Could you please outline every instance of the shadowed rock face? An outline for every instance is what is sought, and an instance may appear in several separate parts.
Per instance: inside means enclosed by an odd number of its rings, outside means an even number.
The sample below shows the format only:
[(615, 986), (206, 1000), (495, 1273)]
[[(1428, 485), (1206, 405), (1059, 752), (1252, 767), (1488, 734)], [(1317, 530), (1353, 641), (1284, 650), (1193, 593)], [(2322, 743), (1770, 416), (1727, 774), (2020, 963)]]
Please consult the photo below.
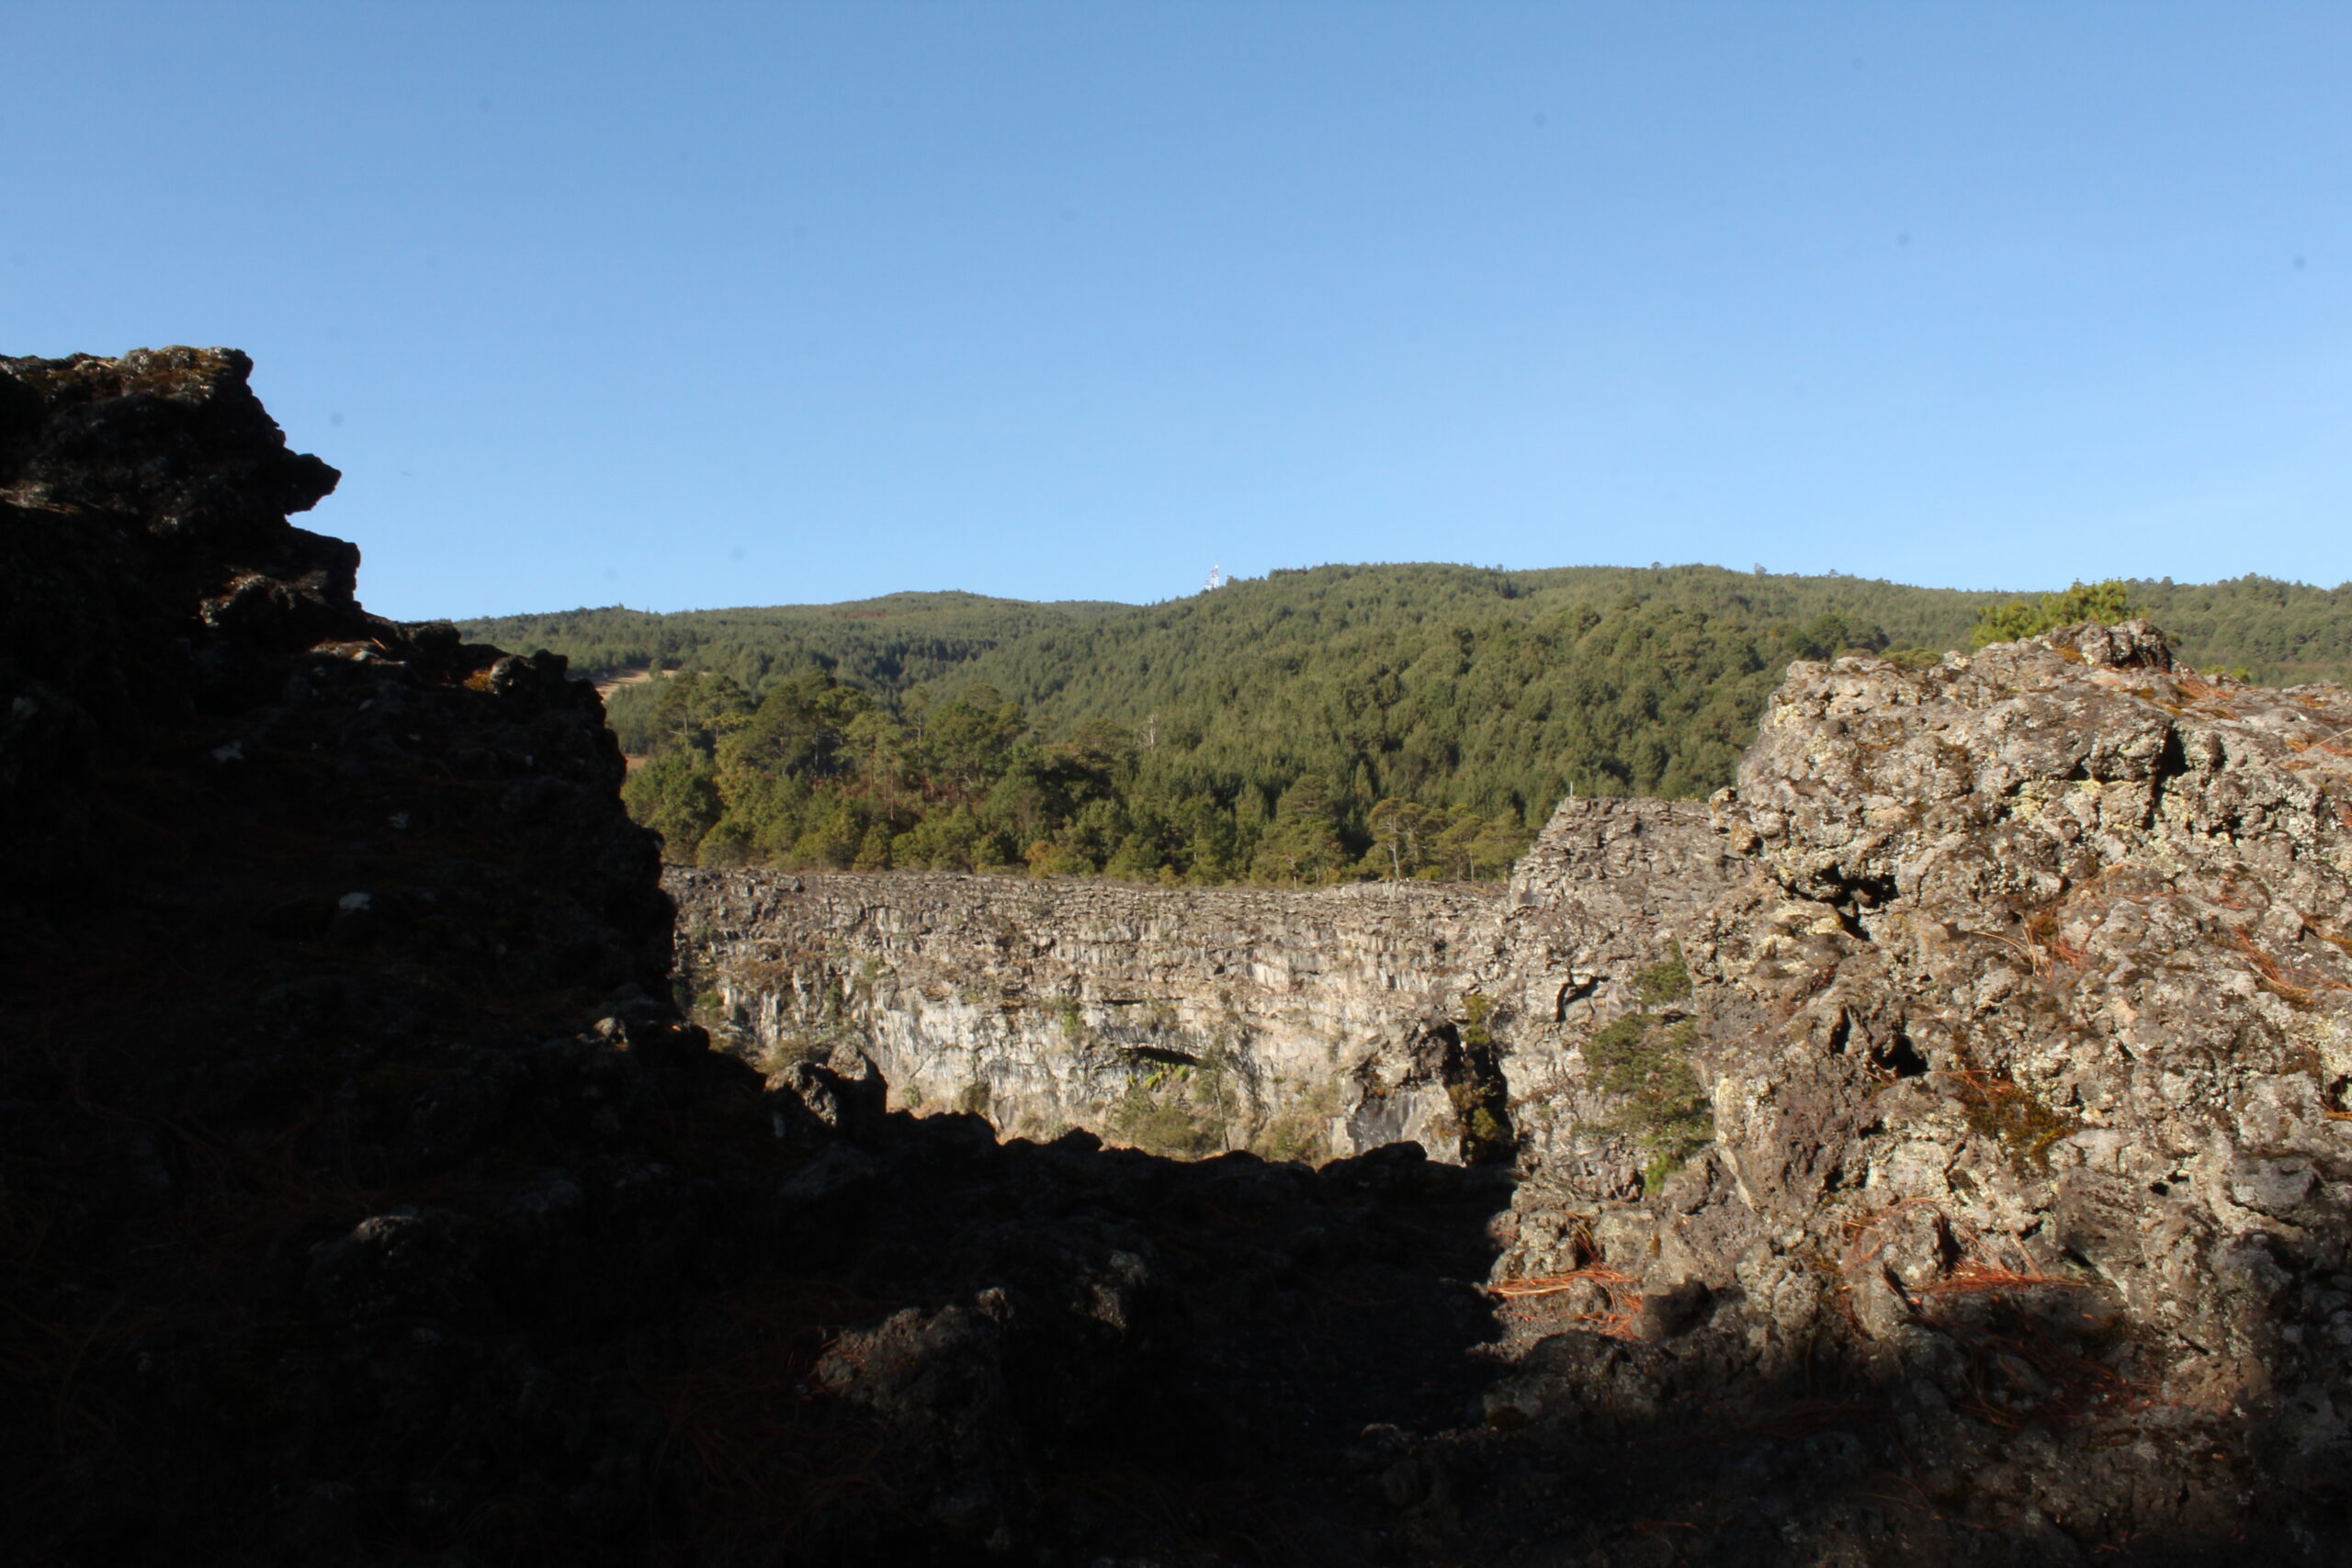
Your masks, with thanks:
[[(334, 476), (285, 448), (231, 352), (169, 350), (116, 360), (0, 361), (0, 1544), (13, 1561), (1343, 1563), (2336, 1562), (2346, 1537), (2352, 959), (2352, 704), (2339, 689), (2269, 693), (2177, 671), (2147, 627), (2079, 628), (1913, 673), (1868, 660), (1792, 667), (1734, 791), (1713, 803), (1571, 802), (1502, 895), (1180, 896), (923, 878), (678, 877), (695, 979), (737, 964), (718, 1019), (787, 1053), (763, 1078), (667, 1007), (672, 917), (593, 696), (560, 667), (368, 616), (351, 598), (356, 550), (287, 525)], [(1262, 1089), (1300, 1063), (1332, 1065), (1326, 1136), (1369, 1143), (1396, 1109), (1468, 1168), (1396, 1145), (1320, 1166), (1005, 1139), (977, 1115), (893, 1111), (887, 1061), (979, 1063), (984, 1081), (1090, 1113), (1214, 1022)], [(1500, 1134), (1459, 1147), (1476, 1111)]]
[(233, 353), (172, 349), (118, 360), (0, 361), (0, 823), (8, 839), (0, 932), (0, 1553), (12, 1562), (772, 1562), (1072, 1561), (1246, 1531), (1333, 1560), (1373, 1523), (1324, 1459), (1380, 1421), (1435, 1430), (1476, 1409), (1488, 1219), (1509, 1184), (1425, 1162), (1410, 1145), (1319, 1170), (1000, 1142), (977, 1119), (886, 1114), (878, 1084), (808, 1063), (770, 1088), (662, 1001), (672, 933), (652, 842), (618, 807), (619, 758), (592, 693), (560, 667), (368, 615), (350, 596), (356, 550), (286, 525), (334, 476), (284, 448)]
[[(10, 877), (0, 899), (7, 1025), (0, 1033), (0, 1422), (15, 1561), (131, 1561), (160, 1549), (332, 1560), (356, 1540), (406, 1540), (394, 1495), (469, 1445), (519, 1445), (501, 1465), (515, 1508), (554, 1510), (595, 1464), (659, 1441), (646, 1416), (609, 1413), (578, 1347), (679, 1294), (684, 1263), (718, 1243), (684, 1197), (693, 1184), (653, 1154), (643, 1108), (669, 1079), (706, 1080), (705, 1053), (647, 995), (664, 988), (669, 908), (655, 886), (656, 847), (615, 805), (622, 764), (595, 702), (561, 668), (367, 615), (351, 597), (357, 550), (285, 522), (333, 487), (334, 470), (287, 450), (233, 352), (175, 349), (108, 359), (0, 360), (0, 816)], [(622, 1489), (580, 1506), (634, 1530), (643, 1500)], [(538, 1440), (571, 1422), (595, 1432), (585, 1466)], [(471, 1508), (481, 1488), (451, 1482), (424, 1509)], [(478, 1413), (529, 1386), (537, 1415)]]

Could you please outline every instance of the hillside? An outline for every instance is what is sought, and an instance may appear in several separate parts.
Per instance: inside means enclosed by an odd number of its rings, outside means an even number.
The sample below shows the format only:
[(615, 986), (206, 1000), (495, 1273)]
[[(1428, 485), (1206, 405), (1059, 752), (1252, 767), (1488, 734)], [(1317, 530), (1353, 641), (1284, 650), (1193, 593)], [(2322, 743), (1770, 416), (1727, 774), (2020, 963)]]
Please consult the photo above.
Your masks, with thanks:
[[(575, 671), (597, 679), (647, 666), (724, 673), (755, 691), (772, 675), (819, 663), (845, 682), (886, 697), (961, 670), (1031, 704), (1051, 692), (1115, 685), (1056, 668), (1076, 649), (1147, 648), (1158, 634), (1182, 625), (1184, 609), (1216, 604), (1264, 631), (1339, 589), (1346, 615), (1411, 622), (1513, 604), (1521, 615), (1571, 603), (1665, 603), (1772, 628), (1837, 615), (1860, 631), (1877, 628), (1890, 647), (1964, 648), (1979, 609), (2017, 594), (1924, 588), (1849, 577), (1741, 573), (1706, 566), (1648, 568), (1585, 567), (1503, 571), (1445, 565), (1329, 566), (1237, 581), (1220, 592), (1141, 606), (1108, 602), (1024, 602), (957, 592), (904, 592), (838, 604), (650, 613), (617, 606), (460, 620), (466, 635), (567, 656)], [(2208, 584), (2129, 581), (2134, 608), (2165, 629), (2192, 664), (2234, 670), (2272, 685), (2352, 678), (2352, 583), (2330, 589), (2253, 576)], [(1065, 634), (1080, 626), (1092, 628), (1086, 641), (1073, 644)], [(984, 671), (968, 668), (1002, 649)]]
[[(702, 675), (615, 691), (608, 712), (628, 751), (671, 759), (632, 783), (632, 802), (678, 860), (800, 865), (1008, 866), (1193, 881), (1323, 881), (1379, 873), (1466, 878), (1499, 875), (1557, 799), (1572, 793), (1699, 798), (1729, 781), (1766, 696), (1793, 660), (1862, 649), (1913, 662), (1969, 643), (1981, 614), (2012, 598), (1853, 579), (1745, 574), (1701, 566), (1501, 571), (1437, 564), (1295, 570), (1160, 605), (1032, 604), (959, 594), (905, 594), (850, 604), (653, 615), (615, 609), (466, 625), (468, 634), (564, 653), (591, 672), (652, 664)], [(2129, 584), (2133, 607), (2173, 632), (2187, 661), (2277, 682), (2352, 673), (2352, 587), (2328, 591), (2250, 578), (2210, 585)], [(786, 748), (720, 744), (774, 699), (776, 724), (811, 739)]]
[(1993, 599), (1834, 578), (1750, 577), (1703, 567), (1499, 572), (1442, 565), (1324, 568), (1297, 571), (1002, 645), (963, 672), (1034, 706), (1048, 734), (1106, 718), (1147, 733), (1157, 724), (1196, 772), (1321, 773), (1350, 792), (1521, 815), (1530, 828), (1567, 791), (1702, 795), (1727, 780), (1766, 694), (1792, 657), (1825, 657), (1844, 649), (1964, 646), (1978, 605)]
[(956, 592), (906, 592), (832, 604), (718, 609), (662, 615), (614, 607), (483, 618), (458, 623), (467, 635), (505, 646), (564, 653), (575, 671), (597, 680), (631, 670), (684, 668), (720, 673), (756, 689), (771, 676), (817, 663), (878, 694), (893, 694), (914, 683), (936, 678), (1003, 643), (1126, 609), (1126, 604), (1081, 602), (1038, 604)]
[[(1334, 637), (1371, 659), (1396, 635), (1417, 641), (1427, 626), (1531, 624), (1575, 608), (1679, 610), (1767, 637), (1797, 656), (1818, 657), (1843, 648), (1966, 649), (1981, 609), (2017, 599), (2017, 593), (1928, 589), (1839, 576), (1804, 577), (1739, 573), (1705, 566), (1642, 569), (1576, 568), (1506, 572), (1442, 565), (1332, 567), (1274, 573), (1268, 579), (1014, 640), (976, 659), (967, 673), (1069, 718), (1120, 716), (1215, 688), (1231, 660), (1292, 646), (1330, 661)], [(2352, 583), (2332, 591), (2251, 577), (2215, 584), (2127, 583), (2133, 610), (2165, 626), (2192, 663), (2236, 671), (2278, 685), (2352, 676)]]

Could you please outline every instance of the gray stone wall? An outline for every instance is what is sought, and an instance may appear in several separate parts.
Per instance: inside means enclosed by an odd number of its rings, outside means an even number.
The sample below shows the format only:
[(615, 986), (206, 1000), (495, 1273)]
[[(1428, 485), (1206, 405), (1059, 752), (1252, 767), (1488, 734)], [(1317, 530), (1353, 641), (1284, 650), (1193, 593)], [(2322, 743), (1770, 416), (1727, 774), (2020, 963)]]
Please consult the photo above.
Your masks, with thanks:
[[(1630, 976), (1667, 953), (1671, 921), (1721, 889), (1727, 863), (1702, 807), (1647, 801), (1566, 801), (1507, 888), (1409, 883), (1307, 890), (1143, 887), (1071, 879), (672, 869), (665, 885), (679, 906), (680, 971), (696, 991), (697, 1017), (744, 1054), (776, 1067), (800, 1056), (863, 1052), (883, 1072), (900, 1108), (978, 1111), (1005, 1132), (1047, 1137), (1071, 1126), (1162, 1153), (1203, 1154), (1243, 1146), (1280, 1157), (1325, 1158), (1409, 1138), (1447, 1160), (1498, 1150), (1521, 1119), (1538, 1144), (1553, 1142), (1559, 1098), (1577, 1070), (1577, 1035), (1623, 1000)], [(1544, 1103), (1525, 1118), (1507, 1108), (1533, 1089)]]

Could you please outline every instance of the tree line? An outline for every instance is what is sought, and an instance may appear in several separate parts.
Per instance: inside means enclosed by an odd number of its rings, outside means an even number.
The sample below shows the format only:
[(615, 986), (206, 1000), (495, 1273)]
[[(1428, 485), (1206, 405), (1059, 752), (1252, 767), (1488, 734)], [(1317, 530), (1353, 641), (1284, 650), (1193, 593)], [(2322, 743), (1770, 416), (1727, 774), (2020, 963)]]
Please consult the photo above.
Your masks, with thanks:
[(663, 682), (650, 716), (647, 760), (630, 773), (623, 793), (636, 818), (661, 832), (671, 858), (705, 863), (864, 870), (1017, 871), (1177, 883), (1315, 885), (1371, 875), (1465, 879), (1503, 875), (1532, 837), (1521, 818), (1386, 799), (1363, 812), (1324, 775), (1310, 772), (1283, 778), (1214, 776), (1148, 744), (1114, 719), (1087, 720), (1060, 740), (1041, 740), (1023, 706), (979, 682), (939, 699), (920, 684), (891, 705), (813, 668), (754, 697), (732, 678), (695, 672)]
[[(1032, 605), (970, 595), (899, 594), (865, 604), (643, 619), (701, 628), (674, 677), (612, 692), (607, 711), (626, 750), (647, 760), (630, 776), (629, 803), (682, 860), (795, 866), (997, 868), (1194, 882), (1309, 883), (1363, 876), (1466, 878), (1500, 875), (1561, 796), (1570, 793), (1701, 797), (1730, 779), (1767, 697), (1792, 660), (1861, 652), (1917, 663), (2060, 616), (2155, 619), (2187, 661), (2271, 680), (2340, 677), (2352, 668), (2352, 588), (2326, 591), (2251, 578), (2225, 584), (2104, 583), (2032, 598), (1921, 589), (1837, 576), (1792, 578), (1691, 567), (1507, 572), (1446, 566), (1376, 566), (1285, 572), (1148, 606)], [(505, 644), (573, 653), (614, 647), (620, 612), (571, 612)]]

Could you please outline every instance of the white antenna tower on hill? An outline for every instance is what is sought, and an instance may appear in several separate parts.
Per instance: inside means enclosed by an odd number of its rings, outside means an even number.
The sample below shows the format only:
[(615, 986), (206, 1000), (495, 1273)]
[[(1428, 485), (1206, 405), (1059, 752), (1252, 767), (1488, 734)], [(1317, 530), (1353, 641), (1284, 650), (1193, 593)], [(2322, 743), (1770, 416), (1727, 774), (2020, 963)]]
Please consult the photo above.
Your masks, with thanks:
[(1223, 573), (1220, 561), (1213, 566), (1204, 584), (1204, 591), (1213, 591), (1225, 585), (1230, 580)]

